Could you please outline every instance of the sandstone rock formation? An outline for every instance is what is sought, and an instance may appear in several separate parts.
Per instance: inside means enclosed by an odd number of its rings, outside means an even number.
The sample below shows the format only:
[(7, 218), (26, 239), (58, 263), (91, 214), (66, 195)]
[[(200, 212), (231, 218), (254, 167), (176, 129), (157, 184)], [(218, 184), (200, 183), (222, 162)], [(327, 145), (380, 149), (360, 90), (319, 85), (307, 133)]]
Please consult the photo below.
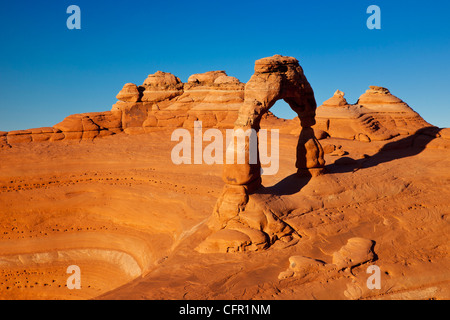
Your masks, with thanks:
[[(239, 153), (244, 153), (245, 162), (241, 164), (235, 161), (224, 164), (223, 179), (226, 185), (216, 205), (209, 224), (210, 228), (216, 232), (202, 243), (197, 249), (201, 252), (208, 252), (215, 250), (226, 252), (232, 251), (255, 250), (268, 247), (279, 239), (290, 241), (297, 237), (294, 231), (279, 218), (281, 213), (277, 214), (275, 205), (267, 206), (267, 200), (262, 199), (260, 195), (253, 193), (261, 187), (261, 166), (259, 161), (251, 163), (251, 139), (258, 139), (256, 134), (246, 139), (243, 146), (238, 146), (237, 142), (229, 145), (226, 152), (233, 159), (238, 159)], [(261, 118), (274, 104), (278, 99), (284, 99), (298, 115), (301, 127), (301, 131), (297, 146), (296, 165), (299, 174), (312, 176), (320, 174), (324, 166), (324, 153), (311, 127), (315, 124), (315, 114), (316, 104), (313, 91), (306, 78), (301, 67), (295, 58), (276, 55), (272, 57), (260, 59), (255, 62), (255, 72), (245, 87), (245, 100), (239, 111), (238, 117), (235, 123), (234, 132), (253, 130), (259, 131)], [(234, 241), (230, 241), (228, 231), (223, 238), (218, 236), (224, 228), (238, 231), (249, 236), (248, 238), (242, 237), (242, 241), (237, 247)], [(256, 234), (256, 240), (251, 239)]]
[(141, 94), (138, 89), (138, 88), (135, 84), (131, 83), (126, 83), (128, 84), (125, 84), (122, 90), (117, 94), (116, 98), (121, 101), (128, 102), (136, 102), (140, 100), (141, 98)]
[(215, 71), (192, 75), (186, 83), (182, 83), (179, 78), (169, 73), (158, 71), (154, 74), (149, 75), (141, 86), (127, 82), (117, 95), (118, 102), (114, 104), (111, 111), (77, 114), (68, 116), (61, 122), (50, 128), (40, 128), (7, 132), (0, 132), (0, 147), (5, 148), (13, 144), (27, 142), (70, 140), (89, 140), (122, 132), (129, 134), (143, 133), (160, 128), (170, 128), (181, 127), (192, 128), (194, 121), (202, 121), (203, 127), (232, 128), (237, 116), (238, 111), (244, 100), (244, 84), (234, 77), (227, 76), (224, 71)]
[[(185, 84), (173, 74), (160, 71), (149, 75), (141, 85), (126, 83), (117, 95), (118, 102), (114, 104), (111, 111), (71, 115), (51, 128), (41, 128), (0, 133), (0, 144), (3, 149), (18, 143), (38, 141), (77, 140), (90, 140), (123, 132), (127, 134), (138, 134), (166, 128), (192, 128), (195, 121), (201, 121), (204, 128), (230, 128), (246, 130), (251, 129), (258, 131), (261, 126), (285, 129), (294, 126), (298, 127), (291, 131), (299, 136), (297, 146), (296, 167), (299, 174), (314, 176), (323, 172), (325, 154), (317, 138), (336, 137), (363, 141), (386, 140), (401, 134), (410, 134), (428, 124), (404, 102), (393, 95), (386, 88), (372, 86), (363, 94), (355, 105), (348, 104), (343, 92), (338, 90), (317, 109), (313, 91), (295, 58), (277, 55), (255, 61), (255, 73), (246, 84), (220, 70), (191, 75)], [(261, 187), (261, 166), (259, 161), (250, 164), (249, 153), (251, 149), (247, 138), (244, 146), (245, 164), (224, 163), (223, 178), (226, 185), (218, 201), (210, 222), (212, 230), (230, 229), (234, 223), (234, 230), (249, 235), (250, 242), (243, 241), (240, 245), (229, 246), (216, 235), (199, 247), (203, 252), (215, 247), (222, 251), (256, 250), (270, 246), (278, 239), (289, 239), (295, 236), (273, 209), (257, 203), (263, 201), (251, 194)], [(284, 99), (298, 115), (297, 120), (287, 121), (276, 118), (269, 110), (278, 99)], [(242, 213), (251, 209), (259, 220), (267, 222), (255, 228)], [(345, 150), (328, 146), (326, 152), (336, 156), (345, 155)], [(236, 158), (240, 151), (235, 143), (226, 153)], [(239, 225), (235, 225), (234, 220), (239, 220)], [(229, 239), (229, 234), (222, 233)]]
[(332, 97), (325, 101), (324, 101), (322, 105), (324, 106), (328, 106), (335, 107), (344, 106), (348, 105), (347, 101), (344, 96), (345, 94), (345, 93), (339, 90), (337, 90)]
[[(354, 105), (350, 105), (339, 90), (318, 109), (326, 111), (314, 121), (315, 98), (294, 58), (276, 56), (257, 61), (254, 75), (247, 85), (221, 71), (192, 75), (185, 84), (172, 74), (161, 72), (149, 75), (142, 85), (125, 84), (112, 111), (71, 115), (53, 127), (0, 132), (0, 299), (7, 299), (319, 299), (446, 299), (450, 298), (448, 244), (449, 199), (450, 163), (450, 129), (422, 128), (412, 135), (414, 125), (422, 126), (419, 119), (385, 89), (373, 87)], [(177, 165), (170, 160), (170, 134), (175, 127), (191, 128), (195, 120), (202, 120), (204, 128), (280, 128), (280, 170), (273, 176), (265, 176), (262, 184), (258, 163), (224, 168), (220, 165)], [(286, 99), (299, 115), (296, 121), (278, 119), (267, 110), (275, 99)], [(82, 290), (67, 290), (68, 265), (78, 265), (82, 271)], [(381, 289), (369, 289), (367, 267), (374, 260), (381, 271)], [(357, 117), (359, 111), (380, 128), (364, 129)], [(323, 158), (331, 162), (327, 174), (311, 177), (322, 170)], [(386, 141), (373, 141), (395, 135), (400, 135)], [(93, 139), (95, 143), (77, 143)], [(232, 155), (240, 150), (230, 148)]]
[(391, 94), (389, 90), (385, 88), (376, 86), (370, 86), (370, 88), (361, 96), (356, 103), (370, 110), (366, 113), (374, 117), (376, 119), (385, 127), (396, 134), (404, 135), (411, 134), (422, 128), (431, 126), (416, 112), (400, 99)]
[(352, 268), (365, 263), (374, 261), (376, 256), (373, 250), (374, 244), (372, 240), (356, 237), (348, 239), (346, 244), (332, 254), (332, 262), (328, 264), (322, 261), (307, 257), (298, 255), (289, 257), (289, 265), (288, 269), (280, 273), (278, 277), (280, 280), (293, 277), (300, 278), (320, 272), (340, 271), (346, 268)]
[[(262, 115), (268, 111), (278, 99), (284, 99), (298, 115), (302, 129), (297, 149), (297, 160), (296, 167), (300, 170), (320, 171), (324, 167), (323, 150), (315, 137), (314, 132), (311, 128), (315, 123), (315, 114), (316, 104), (313, 91), (305, 77), (302, 69), (295, 58), (276, 55), (272, 57), (260, 59), (255, 62), (255, 72), (245, 87), (245, 102), (239, 110), (239, 114), (235, 124), (235, 131), (241, 129), (245, 131), (249, 129), (259, 130)], [(260, 164), (233, 164), (224, 165), (224, 181), (229, 184), (236, 185), (250, 185), (260, 179)], [(238, 150), (226, 150), (237, 155)], [(249, 150), (249, 143), (247, 139), (245, 149)]]
[[(394, 148), (377, 155), (376, 148), (400, 141), (364, 143), (351, 140), (329, 138), (326, 142), (348, 152), (349, 157), (357, 159), (363, 153), (371, 154), (363, 167), (355, 173), (339, 165), (326, 174), (310, 180), (301, 188), (296, 187), (295, 179), (286, 179), (294, 170), (297, 138), (291, 134), (280, 135), (280, 170), (274, 177), (262, 177), (266, 189), (250, 195), (245, 211), (227, 224), (231, 227), (218, 232), (212, 252), (225, 251), (229, 244), (221, 238), (231, 239), (229, 252), (242, 247), (249, 251), (259, 248), (257, 252), (222, 253), (200, 253), (194, 250), (211, 232), (205, 224), (224, 187), (221, 165), (175, 165), (170, 160), (170, 131), (156, 131), (148, 134), (129, 136), (122, 134), (96, 139), (94, 143), (73, 143), (65, 141), (23, 144), (0, 150), (0, 218), (0, 295), (2, 299), (259, 299), (347, 299), (346, 286), (355, 279), (362, 292), (349, 297), (367, 299), (446, 299), (450, 297), (449, 284), (448, 230), (450, 199), (450, 171), (444, 169), (450, 166), (449, 150), (412, 148), (410, 143), (402, 149)], [(353, 236), (374, 240), (377, 260), (338, 270), (332, 258)], [(82, 290), (68, 290), (65, 286), (68, 276), (66, 270), (69, 265), (79, 265), (82, 273)], [(370, 290), (366, 287), (368, 265), (380, 266), (382, 289)], [(437, 133), (430, 130), (427, 134), (429, 145), (450, 136), (447, 129)], [(291, 268), (289, 257), (305, 256), (318, 262), (306, 260)], [(266, 251), (261, 236), (263, 232), (275, 240)], [(286, 270), (294, 273), (280, 281), (278, 275)], [(296, 190), (289, 192), (283, 188), (279, 182)], [(235, 202), (222, 202), (222, 206), (231, 206)], [(331, 162), (335, 158), (327, 154), (325, 159)]]
[[(356, 104), (349, 104), (340, 90), (315, 110), (314, 96), (309, 84), (296, 90), (296, 83), (306, 83), (301, 69), (294, 67), (296, 59), (288, 57), (275, 56), (255, 61), (255, 73), (247, 84), (242, 83), (236, 78), (227, 75), (225, 71), (212, 71), (191, 75), (185, 84), (173, 74), (160, 71), (149, 75), (141, 85), (126, 83), (116, 96), (118, 100), (110, 111), (70, 115), (61, 122), (52, 127), (4, 132), (0, 134), (0, 148), (7, 148), (17, 143), (29, 142), (69, 140), (89, 140), (122, 132), (129, 134), (139, 134), (167, 128), (185, 127), (192, 128), (195, 121), (201, 121), (204, 128), (230, 129), (235, 127), (246, 128), (255, 127), (276, 128), (283, 132), (300, 135), (300, 128), (305, 128), (302, 133), (299, 147), (308, 146), (318, 151), (315, 140), (330, 137), (353, 139), (367, 142), (387, 140), (399, 135), (408, 135), (430, 125), (400, 99), (394, 96), (385, 88), (373, 86), (362, 95)], [(301, 116), (293, 120), (279, 119), (268, 111), (274, 101), (283, 99)], [(316, 114), (315, 125), (310, 125), (313, 117), (306, 115), (313, 110)], [(301, 162), (300, 157), (297, 167), (305, 168), (306, 164)], [(316, 163), (311, 166), (321, 167), (321, 163)], [(248, 112), (255, 112), (249, 118)], [(314, 157), (321, 158), (320, 152)], [(299, 150), (302, 154), (308, 150)], [(306, 130), (311, 127), (315, 130)]]
[[(122, 128), (125, 132), (130, 134), (147, 132), (156, 128), (184, 127), (192, 128), (194, 121), (202, 121), (203, 127), (231, 128), (237, 116), (237, 111), (242, 103), (244, 94), (244, 85), (236, 78), (230, 77), (223, 71), (212, 71), (200, 74), (195, 74), (190, 76), (187, 83), (182, 83), (179, 78), (169, 73), (159, 71), (149, 76), (140, 87), (127, 83), (117, 96), (119, 101), (114, 105), (112, 111), (121, 112)], [(134, 94), (132, 98), (127, 98), (130, 91)]]
[(302, 256), (291, 256), (289, 259), (289, 268), (285, 271), (279, 274), (278, 279), (285, 279), (291, 277), (303, 277), (308, 274), (316, 272), (322, 268), (325, 264), (321, 261), (314, 259)]
[(339, 270), (344, 268), (351, 267), (373, 260), (375, 256), (373, 250), (373, 241), (368, 239), (360, 238), (350, 238), (347, 243), (338, 251), (333, 254), (333, 265), (334, 263)]
[(327, 132), (329, 136), (339, 138), (352, 139), (369, 142), (373, 140), (381, 141), (386, 140), (399, 135), (404, 135), (413, 134), (418, 130), (425, 127), (431, 126), (404, 102), (390, 93), (388, 89), (370, 85), (370, 89), (365, 92), (354, 105), (348, 104), (344, 97), (344, 93), (338, 90), (334, 95), (317, 108), (317, 113), (315, 130)]

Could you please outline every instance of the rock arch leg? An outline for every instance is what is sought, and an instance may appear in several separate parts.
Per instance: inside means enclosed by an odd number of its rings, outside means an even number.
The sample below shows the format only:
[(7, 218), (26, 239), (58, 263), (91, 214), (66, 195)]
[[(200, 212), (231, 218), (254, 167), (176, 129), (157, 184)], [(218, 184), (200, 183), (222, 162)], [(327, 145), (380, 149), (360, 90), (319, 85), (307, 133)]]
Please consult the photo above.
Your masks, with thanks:
[(261, 185), (261, 168), (259, 159), (258, 140), (257, 134), (258, 130), (249, 126), (242, 127), (236, 126), (233, 130), (233, 134), (227, 146), (223, 168), (222, 178), (225, 183), (231, 185), (237, 185), (254, 186), (250, 189), (255, 189)]
[(322, 174), (324, 171), (324, 158), (323, 160), (324, 153), (322, 148), (319, 142), (315, 136), (312, 127), (302, 127), (299, 138), (297, 146), (296, 163), (297, 172), (302, 175), (307, 175), (316, 176)]

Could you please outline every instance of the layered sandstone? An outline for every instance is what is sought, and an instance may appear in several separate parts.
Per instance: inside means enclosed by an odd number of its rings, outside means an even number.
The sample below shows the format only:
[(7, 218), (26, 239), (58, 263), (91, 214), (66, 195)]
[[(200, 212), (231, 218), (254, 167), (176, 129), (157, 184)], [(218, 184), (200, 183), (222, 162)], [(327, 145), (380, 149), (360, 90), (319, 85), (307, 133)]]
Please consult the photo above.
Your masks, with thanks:
[[(194, 75), (186, 84), (169, 74), (158, 72), (140, 85), (126, 84), (118, 96), (121, 101), (113, 111), (72, 115), (53, 127), (0, 132), (0, 217), (0, 299), (7, 299), (267, 299), (446, 299), (450, 298), (448, 244), (449, 171), (450, 129), (422, 128), (413, 135), (398, 136), (392, 140), (363, 143), (354, 137), (358, 133), (378, 134), (355, 127), (347, 139), (334, 138), (343, 128), (358, 120), (326, 116), (330, 123), (322, 154), (316, 138), (321, 118), (310, 90), (293, 58), (276, 56), (257, 61), (253, 80), (246, 85), (220, 71)], [(293, 124), (273, 117), (268, 110), (275, 99), (286, 99), (299, 115), (295, 124), (298, 136), (280, 133), (280, 169), (275, 175), (260, 177), (254, 167), (242, 166), (246, 170), (224, 174), (222, 165), (175, 165), (169, 157), (174, 145), (166, 128), (189, 127), (186, 114), (216, 116), (210, 122), (212, 126), (248, 125), (252, 128)], [(357, 103), (387, 130), (382, 115), (391, 117), (401, 128), (406, 111), (394, 111), (401, 104), (382, 89), (370, 89), (370, 93)], [(82, 276), (82, 290), (67, 290), (68, 265), (79, 265)], [(337, 112), (350, 107), (342, 93), (338, 93), (323, 105)], [(368, 267), (377, 265), (381, 271), (381, 289), (368, 288)], [(218, 103), (226, 90), (227, 98), (242, 106), (233, 113), (229, 103)], [(321, 170), (322, 160), (327, 160), (327, 173), (312, 178), (313, 169)], [(217, 122), (217, 112), (225, 109), (230, 122)], [(94, 139), (93, 143), (70, 143), (79, 140)], [(57, 143), (28, 143), (26, 142), (62, 140)], [(149, 132), (131, 137), (125, 133)]]
[[(51, 127), (5, 132), (0, 132), (0, 148), (8, 148), (17, 143), (68, 140), (89, 140), (122, 132), (129, 134), (139, 134), (166, 128), (193, 128), (194, 121), (201, 121), (204, 128), (232, 129), (237, 121), (240, 127), (245, 126), (246, 112), (255, 112), (253, 117), (266, 128), (276, 128), (283, 132), (289, 132), (300, 136), (300, 117), (293, 120), (279, 119), (266, 110), (270, 107), (269, 102), (284, 99), (294, 111), (299, 112), (303, 106), (310, 96), (303, 94), (306, 100), (297, 105), (295, 101), (298, 97), (293, 89), (285, 89), (284, 98), (280, 94), (280, 86), (289, 87), (286, 83), (304, 82), (300, 66), (300, 72), (294, 71), (295, 58), (278, 56), (256, 60), (255, 73), (247, 84), (240, 82), (237, 78), (227, 75), (225, 71), (212, 71), (191, 75), (185, 84), (173, 74), (160, 71), (149, 75), (141, 85), (126, 83), (116, 96), (118, 100), (110, 111), (70, 115), (61, 122)], [(366, 141), (384, 141), (400, 135), (410, 135), (422, 128), (431, 126), (403, 101), (390, 93), (388, 89), (371, 85), (355, 104), (348, 104), (344, 92), (338, 90), (315, 111), (314, 133), (317, 138), (333, 137)], [(310, 122), (311, 116), (303, 116), (305, 123)], [(307, 86), (302, 89), (304, 93), (311, 89)], [(259, 106), (254, 106), (254, 101), (259, 101)], [(241, 114), (239, 119), (239, 111), (242, 107)], [(259, 98), (262, 93), (265, 97)], [(248, 124), (252, 125), (254, 119)]]
[(322, 105), (324, 106), (337, 107), (346, 106), (348, 105), (347, 101), (344, 96), (345, 96), (345, 93), (339, 90), (337, 90), (332, 97), (325, 101), (324, 101)]
[(194, 121), (202, 121), (203, 127), (232, 128), (237, 117), (238, 111), (244, 100), (244, 85), (237, 78), (228, 76), (224, 71), (215, 71), (192, 75), (185, 84), (179, 78), (169, 73), (158, 71), (154, 74), (150, 74), (140, 87), (132, 83), (126, 83), (117, 95), (118, 102), (114, 104), (111, 111), (77, 114), (71, 115), (52, 127), (40, 128), (7, 132), (0, 132), (0, 148), (7, 148), (16, 143), (47, 141), (72, 140), (89, 140), (122, 132), (129, 134), (143, 133), (162, 128), (172, 128), (181, 127), (192, 128)]
[(357, 104), (368, 110), (364, 113), (373, 117), (378, 121), (386, 128), (395, 134), (404, 135), (413, 134), (418, 130), (422, 128), (432, 126), (427, 122), (416, 112), (403, 101), (397, 97), (391, 94), (389, 90), (385, 88), (376, 86), (371, 86), (363, 95), (362, 94), (357, 102)]
[[(291, 243), (299, 240), (299, 235), (288, 225), (282, 219), (285, 206), (280, 198), (264, 196), (264, 188), (261, 183), (261, 166), (259, 162), (251, 163), (251, 145), (251, 137), (245, 140), (244, 146), (231, 145), (226, 149), (227, 156), (237, 159), (241, 153), (245, 159), (245, 163), (224, 163), (222, 179), (226, 184), (221, 195), (218, 200), (208, 224), (213, 233), (198, 246), (197, 250), (204, 253), (215, 252), (228, 252), (255, 251), (268, 248), (277, 241)], [(255, 72), (245, 87), (245, 98), (235, 123), (234, 132), (253, 130), (257, 132), (260, 128), (261, 120), (278, 99), (284, 99), (297, 114), (301, 128), (296, 151), (296, 161), (295, 166), (299, 175), (307, 177), (322, 174), (324, 165), (324, 152), (311, 127), (315, 124), (316, 103), (314, 93), (301, 68), (297, 59), (276, 55), (255, 61)], [(258, 139), (256, 134), (253, 139)]]
[[(179, 78), (171, 74), (159, 71), (154, 74), (149, 75), (141, 86), (126, 84), (117, 97), (119, 101), (111, 109), (122, 113), (122, 129), (129, 134), (147, 132), (155, 128), (178, 127), (192, 128), (194, 121), (201, 121), (204, 127), (230, 128), (235, 120), (239, 108), (243, 101), (244, 85), (236, 78), (228, 76), (224, 71), (213, 71), (200, 74), (195, 74), (190, 76), (187, 83), (182, 83)], [(134, 93), (133, 99), (124, 99), (130, 90)]]
[(333, 96), (318, 107), (316, 120), (317, 124), (314, 128), (319, 131), (324, 131), (330, 136), (338, 138), (352, 139), (371, 142), (372, 140), (379, 141), (387, 140), (399, 135), (404, 135), (413, 134), (418, 130), (425, 127), (431, 126), (404, 102), (390, 93), (388, 89), (371, 85), (370, 88), (361, 96), (356, 104), (348, 104), (344, 97), (344, 93), (338, 90)]

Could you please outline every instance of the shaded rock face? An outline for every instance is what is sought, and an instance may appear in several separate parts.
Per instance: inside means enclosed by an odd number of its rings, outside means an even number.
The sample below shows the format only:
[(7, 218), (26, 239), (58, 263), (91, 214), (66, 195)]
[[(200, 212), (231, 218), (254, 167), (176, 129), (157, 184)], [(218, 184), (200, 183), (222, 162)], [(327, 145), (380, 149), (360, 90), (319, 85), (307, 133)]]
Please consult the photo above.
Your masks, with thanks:
[(313, 129), (326, 132), (329, 136), (338, 138), (353, 139), (367, 142), (387, 140), (399, 135), (403, 135), (414, 134), (418, 130), (425, 127), (431, 126), (403, 101), (390, 93), (388, 89), (376, 86), (371, 86), (358, 100), (356, 104), (348, 104), (344, 97), (344, 93), (338, 90), (334, 95), (317, 108), (316, 124)]

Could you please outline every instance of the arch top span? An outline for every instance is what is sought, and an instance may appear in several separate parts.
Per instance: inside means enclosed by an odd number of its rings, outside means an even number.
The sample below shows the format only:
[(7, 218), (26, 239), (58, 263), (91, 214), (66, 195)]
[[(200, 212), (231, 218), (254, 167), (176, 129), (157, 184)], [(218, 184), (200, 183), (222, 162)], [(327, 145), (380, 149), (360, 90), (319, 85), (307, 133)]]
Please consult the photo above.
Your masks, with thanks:
[(244, 103), (239, 112), (235, 125), (239, 127), (248, 127), (259, 129), (259, 123), (261, 118), (274, 104), (277, 100), (284, 99), (297, 114), (301, 121), (303, 127), (310, 127), (315, 124), (315, 117), (316, 103), (313, 90), (308, 82), (298, 61), (296, 58), (277, 55), (260, 59), (255, 62), (255, 72), (245, 86), (245, 98)]

